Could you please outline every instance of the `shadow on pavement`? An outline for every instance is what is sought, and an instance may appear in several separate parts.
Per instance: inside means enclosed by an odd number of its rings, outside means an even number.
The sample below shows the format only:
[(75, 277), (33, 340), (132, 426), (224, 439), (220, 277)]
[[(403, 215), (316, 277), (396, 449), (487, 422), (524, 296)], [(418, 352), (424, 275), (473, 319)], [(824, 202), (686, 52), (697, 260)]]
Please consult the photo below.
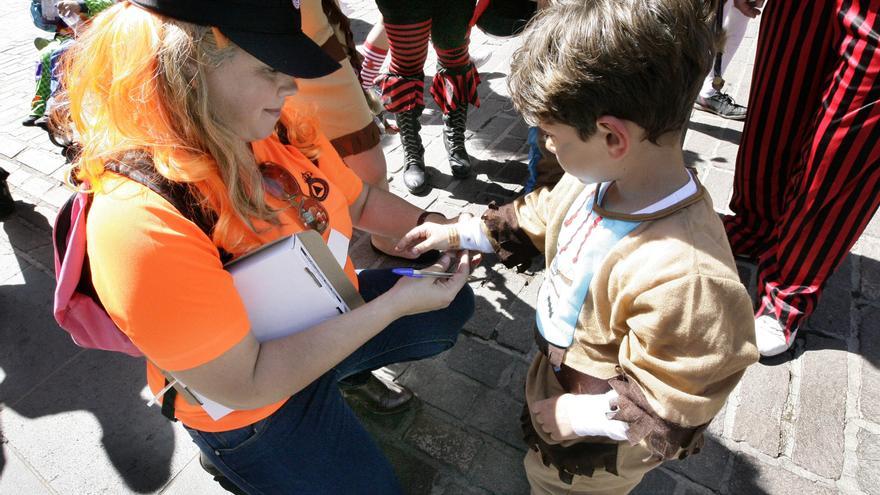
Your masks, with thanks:
[(737, 145), (740, 143), (742, 132), (736, 129), (727, 127), (721, 127), (696, 121), (692, 119), (688, 126), (688, 132), (699, 132), (708, 136)]
[[(822, 350), (833, 350), (849, 352), (848, 339), (854, 336), (858, 347), (857, 353), (875, 368), (880, 368), (880, 345), (875, 344), (876, 336), (863, 333), (871, 326), (870, 306), (865, 299), (873, 298), (875, 305), (877, 294), (880, 294), (880, 261), (867, 257), (850, 253), (837, 270), (832, 274), (823, 290), (816, 309), (799, 331), (793, 345), (788, 351), (774, 357), (761, 357), (760, 364), (767, 366), (779, 366), (797, 359), (806, 352)], [(753, 298), (753, 302), (757, 307), (757, 302), (754, 281), (756, 268), (754, 264), (741, 262), (737, 265), (746, 272), (750, 280), (744, 280)], [(853, 287), (853, 270), (858, 269), (861, 276), (855, 277), (859, 282), (859, 287)], [(856, 318), (851, 317), (856, 313)]]
[[(0, 367), (5, 375), (0, 383), (0, 398), (4, 412), (2, 436), (13, 444), (45, 478), (64, 484), (61, 491), (113, 491), (112, 487), (82, 486), (83, 481), (100, 473), (100, 459), (89, 448), (95, 435), (101, 435), (101, 445), (107, 457), (129, 490), (136, 492), (156, 492), (171, 479), (170, 461), (175, 448), (173, 426), (154, 408), (148, 409), (139, 393), (145, 382), (144, 361), (115, 353), (80, 349), (74, 344), (68, 334), (58, 327), (52, 315), (54, 278), (26, 260), (26, 255), (51, 268), (50, 226), (44, 217), (35, 212), (34, 206), (18, 201), (16, 213), (2, 224), (18, 262), (20, 277), (13, 277), (0, 286), (0, 314), (4, 323), (0, 326)], [(90, 413), (99, 425), (92, 430), (89, 421), (76, 420), (78, 410)], [(0, 475), (6, 460), (0, 452)], [(13, 417), (10, 413), (23, 417), (26, 421)], [(38, 421), (53, 416), (51, 421)]]

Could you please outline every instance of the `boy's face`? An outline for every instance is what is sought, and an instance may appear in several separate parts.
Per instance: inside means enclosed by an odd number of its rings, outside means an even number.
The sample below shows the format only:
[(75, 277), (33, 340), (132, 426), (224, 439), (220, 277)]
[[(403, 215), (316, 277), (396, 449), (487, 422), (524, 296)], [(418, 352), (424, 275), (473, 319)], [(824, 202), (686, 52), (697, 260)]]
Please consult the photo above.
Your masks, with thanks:
[(616, 179), (620, 173), (619, 166), (609, 155), (607, 143), (607, 134), (600, 129), (586, 140), (581, 139), (576, 129), (568, 125), (557, 123), (548, 123), (542, 122), (539, 126), (547, 137), (545, 145), (547, 149), (555, 154), (559, 163), (566, 172), (576, 177), (582, 182), (586, 184), (611, 181)]

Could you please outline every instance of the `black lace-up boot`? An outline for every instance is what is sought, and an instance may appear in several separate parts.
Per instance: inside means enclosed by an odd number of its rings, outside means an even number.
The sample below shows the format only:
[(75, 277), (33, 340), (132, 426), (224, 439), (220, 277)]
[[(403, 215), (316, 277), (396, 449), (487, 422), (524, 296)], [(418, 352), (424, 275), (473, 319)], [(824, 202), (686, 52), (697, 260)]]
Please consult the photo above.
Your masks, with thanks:
[(405, 166), (403, 176), (404, 184), (410, 192), (417, 194), (425, 191), (428, 186), (424, 160), (424, 149), (420, 135), (421, 125), (419, 119), (422, 112), (421, 107), (396, 114), (397, 124), (400, 130), (399, 134), (403, 145)]
[(443, 115), (444, 128), (443, 132), (444, 142), (453, 176), (457, 178), (462, 178), (466, 177), (470, 174), (471, 166), (470, 159), (465, 147), (465, 134), (467, 114), (467, 103), (457, 106), (459, 107)]

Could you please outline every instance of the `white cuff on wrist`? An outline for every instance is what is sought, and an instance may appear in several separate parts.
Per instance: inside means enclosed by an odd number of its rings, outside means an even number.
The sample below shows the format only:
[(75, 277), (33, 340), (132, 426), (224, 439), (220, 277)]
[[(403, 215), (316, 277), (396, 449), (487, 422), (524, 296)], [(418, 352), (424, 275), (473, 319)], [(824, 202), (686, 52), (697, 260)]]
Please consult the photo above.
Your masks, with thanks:
[(473, 217), (466, 220), (458, 222), (455, 226), (458, 232), (460, 239), (460, 248), (479, 251), (485, 253), (493, 253), (494, 249), (490, 240), (483, 230), (483, 223), (481, 218)]
[(618, 397), (617, 391), (611, 390), (602, 395), (589, 395), (583, 394), (571, 395), (567, 409), (570, 423), (574, 432), (580, 436), (603, 436), (619, 441), (626, 440), (627, 436), (628, 424), (621, 421), (608, 419), (608, 413), (612, 412), (610, 401)]

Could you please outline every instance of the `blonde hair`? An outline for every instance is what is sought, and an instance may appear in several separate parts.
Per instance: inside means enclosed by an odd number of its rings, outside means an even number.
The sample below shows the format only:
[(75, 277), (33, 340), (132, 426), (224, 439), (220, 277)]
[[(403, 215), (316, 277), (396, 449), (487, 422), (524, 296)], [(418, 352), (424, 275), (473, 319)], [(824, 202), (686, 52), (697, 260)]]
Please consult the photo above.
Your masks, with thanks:
[[(99, 15), (66, 56), (64, 73), (70, 123), (78, 134), (82, 150), (73, 164), (76, 180), (87, 181), (94, 191), (101, 191), (106, 163), (135, 150), (150, 156), (158, 174), (171, 181), (189, 184), (202, 200), (202, 207), (217, 212), (217, 221), (212, 235), (214, 243), (230, 252), (240, 252), (259, 244), (252, 219), (277, 224), (277, 213), (266, 204), (260, 174), (250, 147), (230, 129), (212, 116), (206, 81), (206, 68), (219, 66), (237, 47), (223, 39), (219, 44), (211, 28), (159, 17), (124, 1)], [(280, 128), (286, 130), (285, 139), (313, 160), (318, 156), (317, 131), (314, 118), (285, 111)]]

